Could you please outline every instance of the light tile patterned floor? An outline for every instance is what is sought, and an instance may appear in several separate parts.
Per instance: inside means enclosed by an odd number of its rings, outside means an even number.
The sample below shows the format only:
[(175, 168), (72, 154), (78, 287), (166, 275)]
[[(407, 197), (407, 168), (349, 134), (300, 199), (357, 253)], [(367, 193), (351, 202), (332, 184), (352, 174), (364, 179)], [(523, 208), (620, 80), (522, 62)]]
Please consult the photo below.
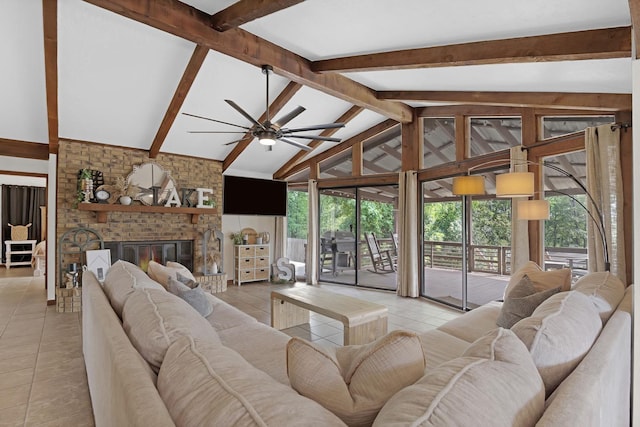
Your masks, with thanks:
[(0, 278), (0, 426), (93, 426), (93, 416), (90, 402), (81, 346), (81, 326), (79, 313), (57, 313), (54, 306), (47, 306), (43, 277), (27, 277)]
[[(47, 306), (43, 278), (29, 277), (30, 269), (0, 270), (0, 280), (0, 426), (94, 426), (82, 351), (81, 318), (78, 313), (56, 313), (54, 306)], [(321, 285), (328, 290), (382, 304), (389, 308), (389, 330), (404, 329), (422, 332), (436, 327), (450, 319), (459, 316), (461, 312), (420, 299), (401, 298), (390, 292), (335, 285)], [(227, 291), (216, 295), (266, 324), (270, 323), (270, 290), (288, 285), (271, 285), (263, 282), (248, 284), (241, 287), (229, 286)], [(310, 323), (285, 330), (288, 334), (331, 345), (342, 345), (342, 323), (317, 314), (312, 314)]]

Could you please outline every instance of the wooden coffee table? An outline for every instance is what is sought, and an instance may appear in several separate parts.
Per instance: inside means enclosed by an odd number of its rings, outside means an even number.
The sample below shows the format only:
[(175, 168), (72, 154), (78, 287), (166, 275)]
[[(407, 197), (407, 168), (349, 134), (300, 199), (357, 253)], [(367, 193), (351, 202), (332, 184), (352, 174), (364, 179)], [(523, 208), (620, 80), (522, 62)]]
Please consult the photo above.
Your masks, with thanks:
[(365, 344), (371, 342), (387, 333), (387, 317), (388, 311), (385, 306), (328, 291), (314, 286), (304, 286), (271, 291), (271, 326), (277, 329), (284, 329), (309, 322), (309, 310), (342, 322), (344, 326), (344, 345), (359, 344)]

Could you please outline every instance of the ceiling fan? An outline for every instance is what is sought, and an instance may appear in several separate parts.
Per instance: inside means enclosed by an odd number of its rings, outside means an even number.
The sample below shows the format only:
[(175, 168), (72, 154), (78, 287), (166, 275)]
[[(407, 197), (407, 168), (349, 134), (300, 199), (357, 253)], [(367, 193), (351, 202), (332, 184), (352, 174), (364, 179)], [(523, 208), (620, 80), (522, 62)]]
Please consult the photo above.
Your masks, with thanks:
[[(340, 128), (346, 125), (343, 123), (334, 123), (314, 125), (303, 127), (290, 129), (282, 127), (287, 123), (306, 110), (304, 107), (298, 106), (294, 110), (283, 116), (274, 122), (271, 122), (269, 111), (269, 75), (273, 70), (272, 66), (268, 65), (262, 65), (262, 71), (266, 76), (266, 119), (261, 123), (250, 115), (243, 109), (233, 101), (227, 99), (224, 101), (252, 123), (251, 127), (244, 126), (188, 113), (181, 113), (188, 116), (211, 121), (243, 129), (245, 131), (189, 131), (189, 133), (249, 133), (252, 137), (257, 138), (259, 142), (267, 147), (269, 151), (276, 141), (281, 141), (301, 149), (308, 151), (313, 149), (306, 145), (291, 139), (290, 138), (336, 142), (340, 142), (342, 139), (317, 135), (307, 135), (298, 133), (319, 130)], [(247, 138), (244, 137), (238, 140), (227, 143), (225, 145), (235, 144)]]

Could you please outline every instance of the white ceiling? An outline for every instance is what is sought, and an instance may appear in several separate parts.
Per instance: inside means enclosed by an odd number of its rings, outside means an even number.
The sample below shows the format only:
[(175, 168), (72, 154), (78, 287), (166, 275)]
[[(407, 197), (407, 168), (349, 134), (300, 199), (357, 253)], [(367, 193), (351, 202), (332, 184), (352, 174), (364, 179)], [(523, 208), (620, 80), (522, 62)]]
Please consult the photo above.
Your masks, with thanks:
[[(385, 0), (310, 0), (246, 24), (242, 28), (311, 60), (373, 52), (631, 25), (628, 0), (542, 0), (534, 1), (484, 0), (404, 0), (398, 3)], [(58, 0), (58, 110), (59, 137), (149, 149), (194, 48), (195, 44), (79, 0)], [(631, 58), (621, 59), (470, 66), (348, 73), (347, 77), (377, 90), (539, 91), (631, 93)], [(6, 66), (0, 68), (0, 138), (44, 143), (48, 141), (41, 0), (3, 0), (0, 4), (0, 57)], [(223, 101), (230, 98), (256, 118), (265, 111), (265, 78), (259, 68), (210, 50), (180, 112), (187, 112), (247, 126), (249, 122)], [(223, 160), (233, 147), (224, 145), (240, 134), (188, 134), (188, 130), (229, 130), (233, 128), (179, 114), (166, 138), (161, 151)], [(289, 123), (287, 128), (334, 121), (351, 107), (349, 103), (303, 86), (279, 114), (283, 114), (301, 104), (307, 110)], [(231, 166), (229, 173), (269, 177), (299, 150), (279, 142), (270, 153), (254, 141)], [(334, 136), (348, 139), (387, 118), (366, 110)], [(187, 0), (187, 4), (212, 14), (232, 5), (234, 1)], [(271, 74), (269, 99), (273, 100), (288, 83), (288, 79)], [(336, 144), (323, 143), (317, 153)], [(413, 107), (427, 104), (412, 102)]]

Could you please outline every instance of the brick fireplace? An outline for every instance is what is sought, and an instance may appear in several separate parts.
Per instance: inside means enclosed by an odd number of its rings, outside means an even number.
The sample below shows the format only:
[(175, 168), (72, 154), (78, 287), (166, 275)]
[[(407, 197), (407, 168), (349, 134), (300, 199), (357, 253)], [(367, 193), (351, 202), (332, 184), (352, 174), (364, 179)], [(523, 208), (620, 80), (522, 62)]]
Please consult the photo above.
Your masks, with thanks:
[[(193, 272), (201, 272), (203, 267), (203, 237), (207, 230), (221, 230), (221, 213), (218, 208), (222, 206), (222, 162), (168, 154), (161, 154), (150, 160), (146, 151), (85, 142), (61, 140), (59, 146), (58, 163), (57, 228), (56, 232), (57, 240), (68, 230), (78, 227), (87, 227), (96, 230), (111, 249), (115, 245), (116, 249), (112, 249), (112, 260), (116, 261), (113, 250), (119, 250), (124, 257), (132, 255), (140, 256), (141, 251), (159, 251), (161, 247), (164, 261), (174, 256), (170, 244), (181, 250), (179, 256), (176, 252), (176, 261), (189, 264)], [(197, 215), (197, 223), (193, 223), (191, 215), (178, 212), (109, 212), (107, 223), (98, 223), (95, 212), (80, 210), (75, 207), (77, 188), (77, 174), (79, 169), (88, 168), (103, 172), (105, 184), (113, 184), (118, 176), (125, 177), (132, 171), (133, 166), (149, 161), (157, 163), (170, 173), (176, 183), (176, 188), (212, 188), (215, 207), (210, 213)]]

